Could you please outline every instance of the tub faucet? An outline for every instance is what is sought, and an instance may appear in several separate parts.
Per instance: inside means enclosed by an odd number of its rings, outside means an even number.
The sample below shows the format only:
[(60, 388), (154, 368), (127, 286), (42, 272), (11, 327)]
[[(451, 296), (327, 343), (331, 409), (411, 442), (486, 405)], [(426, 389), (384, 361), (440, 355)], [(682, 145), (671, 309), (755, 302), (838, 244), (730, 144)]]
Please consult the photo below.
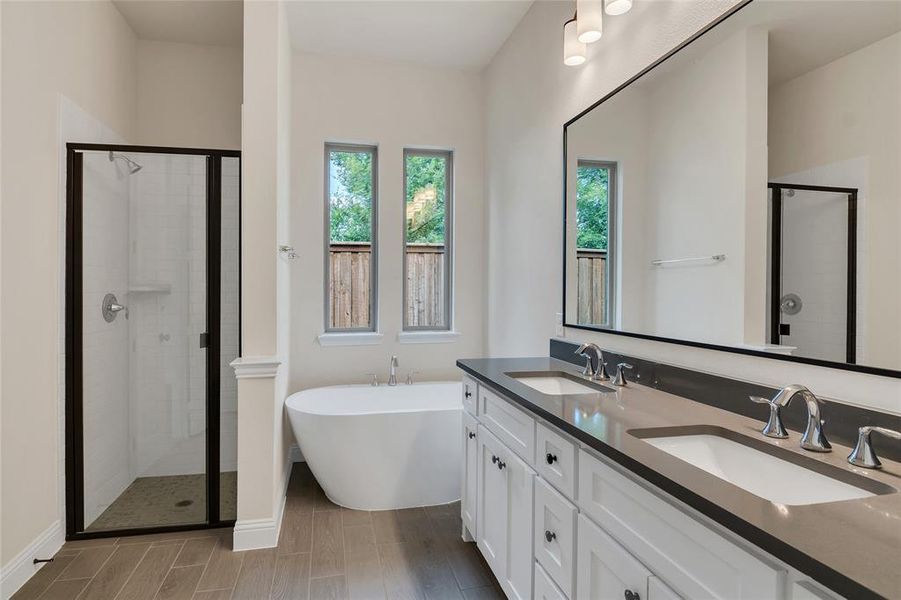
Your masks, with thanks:
[(781, 418), (781, 409), (787, 407), (795, 396), (802, 396), (808, 412), (807, 426), (801, 438), (801, 448), (816, 452), (831, 452), (831, 446), (826, 438), (822, 428), (823, 422), (820, 400), (806, 387), (798, 384), (792, 384), (783, 388), (771, 399), (754, 396), (749, 397), (752, 401), (763, 404), (768, 404), (770, 408), (770, 413), (768, 421), (762, 432), (765, 436), (783, 439), (788, 437)]
[(390, 360), (389, 367), (389, 373), (388, 386), (397, 386), (397, 381), (396, 370), (398, 366), (398, 360), (397, 356), (392, 356)]

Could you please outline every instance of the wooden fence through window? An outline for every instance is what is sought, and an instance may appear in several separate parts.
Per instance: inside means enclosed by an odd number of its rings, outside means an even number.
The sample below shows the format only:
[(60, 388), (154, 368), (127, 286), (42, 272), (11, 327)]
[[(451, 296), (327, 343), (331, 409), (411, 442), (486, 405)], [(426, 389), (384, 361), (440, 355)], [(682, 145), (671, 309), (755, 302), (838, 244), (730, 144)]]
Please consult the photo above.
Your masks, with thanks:
[(579, 248), (577, 252), (577, 267), (578, 281), (577, 304), (577, 324), (601, 324), (606, 323), (606, 270), (607, 254), (606, 250), (583, 249)]
[[(329, 324), (332, 329), (369, 328), (372, 308), (371, 287), (371, 245), (365, 242), (331, 244), (329, 254)], [(443, 245), (427, 244), (409, 244), (407, 259), (407, 297), (405, 302), (406, 322), (408, 326), (446, 326), (444, 294), (445, 249)]]

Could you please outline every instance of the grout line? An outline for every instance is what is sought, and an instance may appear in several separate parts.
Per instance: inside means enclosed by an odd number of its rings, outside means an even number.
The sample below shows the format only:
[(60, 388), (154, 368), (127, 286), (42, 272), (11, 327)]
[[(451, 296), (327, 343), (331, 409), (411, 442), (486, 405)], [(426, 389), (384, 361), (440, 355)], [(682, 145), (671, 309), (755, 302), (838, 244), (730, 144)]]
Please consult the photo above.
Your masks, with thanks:
[(148, 597), (155, 599), (158, 595), (163, 585), (174, 567), (174, 565), (178, 558), (184, 546), (187, 542), (187, 540), (182, 540), (179, 546), (178, 550), (175, 554), (171, 562), (164, 575), (161, 579), (159, 584), (153, 594)]
[[(125, 588), (132, 577), (141, 563), (147, 555), (152, 545), (148, 543), (144, 553), (141, 556), (136, 562), (135, 565), (122, 585), (115, 595), (114, 600), (119, 597), (119, 596)], [(111, 557), (116, 554), (117, 550), (112, 553)], [(87, 589), (87, 586), (84, 588)]]

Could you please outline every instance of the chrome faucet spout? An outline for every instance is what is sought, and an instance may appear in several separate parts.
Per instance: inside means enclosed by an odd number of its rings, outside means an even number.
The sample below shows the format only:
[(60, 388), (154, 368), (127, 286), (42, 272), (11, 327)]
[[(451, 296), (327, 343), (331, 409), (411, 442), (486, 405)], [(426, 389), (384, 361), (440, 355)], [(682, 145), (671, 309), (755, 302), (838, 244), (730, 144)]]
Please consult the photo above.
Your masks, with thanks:
[(593, 343), (583, 343), (574, 353), (586, 358), (586, 365), (582, 372), (583, 375), (593, 380), (604, 380), (609, 378), (604, 367), (603, 353), (600, 347)]
[(804, 400), (808, 415), (807, 425), (801, 439), (801, 448), (816, 452), (831, 452), (831, 446), (824, 433), (821, 401), (805, 386), (798, 384), (792, 384), (783, 388), (771, 399), (752, 396), (751, 400), (758, 403), (764, 403), (770, 405), (770, 413), (768, 421), (762, 432), (765, 436), (777, 438), (786, 438), (788, 435), (783, 425), (781, 417), (781, 409), (787, 407), (796, 396), (801, 396)]
[(396, 370), (399, 365), (397, 356), (392, 356), (390, 360), (389, 367), (389, 373), (388, 386), (397, 386), (397, 381)]

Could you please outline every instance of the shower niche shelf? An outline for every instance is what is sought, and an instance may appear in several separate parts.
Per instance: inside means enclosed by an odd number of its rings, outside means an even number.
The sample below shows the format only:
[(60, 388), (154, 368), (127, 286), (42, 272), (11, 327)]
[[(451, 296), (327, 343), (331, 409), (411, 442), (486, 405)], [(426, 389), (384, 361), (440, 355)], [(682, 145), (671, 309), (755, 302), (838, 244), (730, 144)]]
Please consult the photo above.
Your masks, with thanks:
[(169, 294), (172, 290), (171, 284), (159, 282), (137, 282), (129, 285), (128, 293), (146, 293), (150, 294), (154, 293), (163, 294)]

